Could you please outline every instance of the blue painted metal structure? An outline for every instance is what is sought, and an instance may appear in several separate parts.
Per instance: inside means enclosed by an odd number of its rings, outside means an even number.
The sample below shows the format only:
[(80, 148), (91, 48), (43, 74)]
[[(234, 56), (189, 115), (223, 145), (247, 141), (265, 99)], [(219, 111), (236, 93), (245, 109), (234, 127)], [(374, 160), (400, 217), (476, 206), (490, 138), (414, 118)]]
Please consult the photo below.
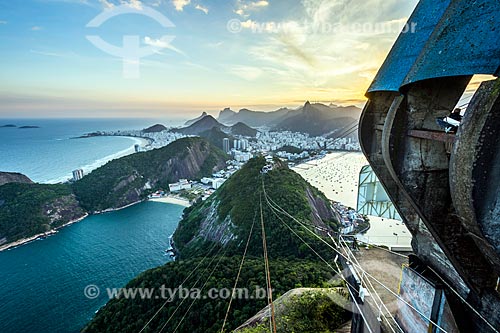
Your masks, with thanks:
[(449, 5), (451, 0), (421, 0), (415, 9), (408, 22), (409, 27), (413, 23), (415, 27), (415, 32), (409, 31), (400, 35), (385, 61), (368, 90), (367, 96), (372, 92), (381, 91), (389, 91), (398, 92), (415, 62), (426, 46), (427, 42)]
[(401, 91), (402, 86), (428, 79), (453, 76), (465, 76), (477, 74), (486, 74), (497, 75), (500, 67), (500, 15), (499, 0), (472, 0), (468, 1), (460, 0), (421, 0), (408, 22), (408, 27), (413, 24), (416, 28), (414, 32), (409, 31), (401, 34), (392, 49), (367, 92), (367, 96), (374, 92), (381, 91)]
[(366, 94), (369, 99), (362, 113), (359, 126), (359, 136), (362, 149), (370, 164), (413, 236), (412, 248), (421, 263), (433, 269), (460, 293), (461, 297), (467, 298), (480, 316), (476, 315), (450, 294), (451, 312), (462, 332), (500, 332), (500, 294), (497, 289), (497, 282), (500, 275), (500, 213), (499, 171), (500, 167), (500, 79), (482, 83), (472, 99), (450, 150), (444, 142), (436, 141), (430, 135), (416, 136), (410, 133), (432, 133), (439, 130), (435, 121), (436, 117), (445, 116), (454, 109), (474, 74), (500, 75), (500, 0), (421, 0), (408, 22), (407, 26), (416, 26), (414, 33), (408, 31), (400, 35)]

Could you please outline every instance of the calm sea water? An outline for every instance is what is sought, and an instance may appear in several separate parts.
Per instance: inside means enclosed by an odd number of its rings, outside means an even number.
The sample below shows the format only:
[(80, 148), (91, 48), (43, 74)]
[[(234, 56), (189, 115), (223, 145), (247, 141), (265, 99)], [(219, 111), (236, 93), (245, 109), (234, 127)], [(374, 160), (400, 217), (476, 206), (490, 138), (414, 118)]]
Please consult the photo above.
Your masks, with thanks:
[[(30, 129), (8, 128), (0, 128), (0, 171), (20, 172), (26, 175), (36, 182), (45, 182), (54, 183), (64, 181), (71, 177), (72, 171), (82, 167), (86, 173), (112, 159), (134, 152), (133, 145), (139, 142), (134, 138), (114, 137), (102, 137), (79, 139), (72, 138), (94, 131), (106, 130), (141, 129), (161, 121), (149, 119), (45, 119), (0, 119), (0, 126), (11, 124), (19, 126), (39, 126), (40, 128)], [(163, 123), (169, 125), (168, 121)]]
[[(81, 222), (63, 229), (59, 233), (44, 240), (37, 241), (8, 251), (0, 252), (0, 333), (33, 333), (78, 332), (108, 300), (104, 288), (119, 288), (144, 270), (162, 265), (170, 260), (163, 251), (169, 247), (169, 236), (174, 232), (183, 210), (181, 206), (160, 203), (146, 202), (115, 212), (90, 217)], [(94, 300), (87, 299), (84, 295), (84, 288), (91, 284), (98, 286), (102, 291), (100, 297)]]
[[(0, 253), (0, 333), (11, 333), (78, 332), (93, 316), (96, 311), (107, 302), (105, 288), (121, 287), (144, 270), (162, 265), (170, 260), (164, 252), (169, 245), (169, 237), (177, 226), (183, 207), (159, 203), (147, 202), (116, 212), (90, 217), (81, 222), (63, 229), (59, 233), (44, 240), (35, 242)], [(0, 125), (13, 124), (20, 126), (40, 126), (34, 129), (0, 128), (0, 171), (22, 172), (35, 181), (52, 183), (66, 180), (74, 169), (82, 168), (87, 172), (114, 158), (132, 153), (136, 139), (119, 137), (103, 137), (84, 139), (71, 139), (85, 133), (101, 130), (140, 129), (159, 122), (168, 125), (174, 125), (166, 121), (147, 119), (100, 119), (96, 120), (60, 119), (52, 120), (32, 119), (0, 119)], [(103, 290), (100, 297), (94, 300), (85, 299), (84, 288), (92, 283)]]

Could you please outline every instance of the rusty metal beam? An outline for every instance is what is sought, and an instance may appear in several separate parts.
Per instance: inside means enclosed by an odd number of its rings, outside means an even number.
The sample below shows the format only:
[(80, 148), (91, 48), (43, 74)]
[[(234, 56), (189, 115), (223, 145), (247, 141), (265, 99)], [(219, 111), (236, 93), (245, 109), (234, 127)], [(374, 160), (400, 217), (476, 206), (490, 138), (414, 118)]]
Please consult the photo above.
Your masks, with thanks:
[(424, 139), (443, 142), (451, 144), (453, 144), (455, 140), (456, 135), (451, 133), (447, 133), (438, 131), (426, 130), (417, 130), (413, 129), (415, 130), (409, 130), (408, 132), (408, 136), (416, 138)]

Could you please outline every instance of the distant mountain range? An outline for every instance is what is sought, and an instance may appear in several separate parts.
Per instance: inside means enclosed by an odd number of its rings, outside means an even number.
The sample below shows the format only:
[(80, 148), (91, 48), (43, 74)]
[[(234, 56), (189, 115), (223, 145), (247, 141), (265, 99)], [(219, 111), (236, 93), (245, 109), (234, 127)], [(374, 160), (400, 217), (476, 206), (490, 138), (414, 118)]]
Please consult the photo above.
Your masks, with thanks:
[(282, 108), (278, 110), (270, 112), (258, 111), (254, 111), (247, 109), (241, 109), (238, 113), (228, 108), (226, 108), (219, 113), (218, 119), (222, 124), (230, 125), (242, 122), (250, 126), (256, 127), (267, 126), (279, 123), (281, 120), (286, 118), (289, 113), (295, 111), (287, 108)]
[(205, 114), (205, 116), (197, 117), (195, 122), (187, 121), (192, 123), (188, 127), (173, 129), (172, 131), (178, 132), (187, 135), (200, 135), (205, 132), (212, 130), (214, 128), (218, 128), (223, 132), (229, 135), (237, 135), (255, 137), (258, 131), (254, 129), (241, 122), (237, 123), (232, 126), (228, 126), (224, 125), (216, 120), (213, 116)]
[[(254, 111), (247, 109), (242, 109), (236, 112), (228, 108), (221, 110), (217, 119), (204, 112), (200, 116), (185, 123), (186, 127), (174, 130), (187, 135), (199, 135), (216, 127), (226, 133), (234, 135), (255, 136), (258, 131), (251, 127), (267, 127), (273, 130), (307, 133), (313, 136), (327, 136), (334, 137), (339, 134), (342, 134), (357, 124), (362, 110), (355, 106), (339, 106), (332, 104), (328, 105), (306, 102), (303, 106), (296, 109), (281, 108), (275, 111), (266, 112), (262, 111)], [(355, 137), (357, 133), (349, 133), (349, 135), (341, 135)]]
[(188, 126), (189, 126), (200, 120), (209, 114), (205, 113), (207, 112), (203, 112), (200, 116), (194, 119), (189, 120), (183, 125)]
[(157, 124), (142, 130), (143, 133), (152, 133), (161, 132), (168, 129), (163, 125), (159, 124)]
[(321, 104), (310, 104), (308, 101), (303, 107), (295, 111), (288, 113), (286, 118), (282, 119), (279, 123), (274, 126), (277, 130), (288, 130), (294, 132), (299, 132), (308, 133), (313, 136), (318, 136), (333, 133), (349, 127), (357, 123), (362, 110), (354, 106), (343, 107), (335, 106), (328, 106)]
[(228, 108), (221, 111), (217, 120), (224, 124), (229, 125), (241, 122), (254, 127), (260, 127), (264, 126), (269, 127), (274, 130), (285, 130), (297, 132), (307, 133), (314, 136), (325, 135), (330, 135), (335, 133), (339, 133), (343, 130), (357, 123), (361, 114), (361, 109), (355, 106), (350, 106), (344, 107), (331, 104), (327, 106), (323, 104), (306, 102), (302, 107), (295, 109), (282, 108), (272, 112), (253, 111), (246, 109), (242, 109), (238, 113)]

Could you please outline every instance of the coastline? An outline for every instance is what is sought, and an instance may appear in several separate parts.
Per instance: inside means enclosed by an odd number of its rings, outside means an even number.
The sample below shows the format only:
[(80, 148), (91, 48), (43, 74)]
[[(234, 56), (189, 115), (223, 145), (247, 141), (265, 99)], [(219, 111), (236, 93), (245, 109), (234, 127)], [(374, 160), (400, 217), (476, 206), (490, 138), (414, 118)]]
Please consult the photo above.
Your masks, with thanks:
[(96, 212), (92, 215), (98, 215), (106, 213), (119, 211), (127, 208), (133, 206), (142, 202), (144, 202), (144, 200), (140, 200), (133, 202), (124, 206), (116, 208), (109, 208), (105, 210)]
[(156, 202), (165, 203), (178, 205), (186, 207), (190, 207), (191, 205), (191, 203), (186, 199), (181, 198), (172, 196), (164, 196), (166, 197), (156, 198), (152, 198), (147, 201)]
[(10, 243), (5, 244), (0, 246), (0, 252), (13, 248), (27, 244), (32, 242), (36, 240), (41, 237), (46, 237), (44, 238), (51, 236), (55, 234), (60, 230), (66, 227), (76, 223), (80, 222), (89, 216), (88, 212), (85, 215), (77, 219), (73, 220), (70, 221), (60, 226), (46, 232), (34, 235), (34, 236), (29, 237), (20, 239)]
[[(317, 159), (295, 165), (292, 169), (299, 174), (311, 184), (323, 192), (328, 199), (338, 202), (348, 207), (356, 208), (357, 204), (359, 176), (359, 172), (363, 166), (369, 163), (361, 152), (351, 152), (339, 151), (329, 153), (321, 159)], [(369, 221), (370, 228), (362, 232), (356, 234), (358, 240), (387, 246), (410, 246), (412, 237), (405, 225), (400, 221), (373, 216), (369, 216), (370, 222)]]
[[(113, 160), (130, 155), (135, 153), (134, 145), (139, 144), (141, 148), (144, 148), (151, 143), (147, 138), (140, 137), (126, 136), (113, 136), (116, 137), (120, 137), (130, 139), (133, 141), (132, 145), (127, 148), (117, 152), (98, 159), (89, 164), (78, 167), (83, 170), (85, 174), (91, 173), (93, 171)], [(66, 175), (56, 178), (43, 181), (40, 183), (55, 184), (62, 183), (66, 182), (72, 178), (72, 173), (65, 174)], [(81, 137), (84, 138), (92, 138), (98, 136), (90, 136), (88, 137)], [(74, 139), (79, 139), (77, 138), (71, 138)]]
[(150, 144), (154, 143), (155, 140), (149, 137), (139, 136), (127, 135), (102, 134), (92, 133), (88, 133), (90, 134), (80, 135), (82, 136), (71, 138), (74, 139), (81, 139), (99, 137), (124, 137), (129, 138), (140, 139), (144, 140), (148, 142), (147, 145)]
[[(13, 242), (7, 243), (0, 246), (0, 252), (27, 244), (37, 240), (37, 239), (42, 237), (46, 238), (55, 234), (60, 230), (71, 225), (82, 221), (86, 218), (90, 216), (91, 214), (86, 213), (86, 214), (79, 218), (68, 222), (62, 225), (43, 233), (41, 233), (25, 238), (20, 239)], [(118, 208), (112, 208), (102, 211), (97, 212), (93, 215), (98, 215), (106, 213), (119, 211), (130, 207), (143, 202), (148, 201), (164, 203), (179, 205), (185, 207), (189, 207), (192, 205), (188, 200), (176, 197), (170, 196), (164, 196), (166, 197), (144, 200), (140, 200)]]
[[(60, 230), (71, 225), (82, 221), (86, 218), (92, 214), (85, 213), (85, 215), (77, 219), (68, 222), (60, 226), (43, 233), (37, 234), (33, 236), (25, 238), (20, 239), (10, 243), (5, 244), (0, 246), (0, 252), (13, 248), (20, 246), (25, 245), (34, 241), (38, 238), (42, 237), (46, 238), (55, 234)], [(144, 201), (138, 201), (119, 208), (113, 208), (102, 211), (97, 212), (92, 215), (97, 215), (121, 210), (130, 207)]]

